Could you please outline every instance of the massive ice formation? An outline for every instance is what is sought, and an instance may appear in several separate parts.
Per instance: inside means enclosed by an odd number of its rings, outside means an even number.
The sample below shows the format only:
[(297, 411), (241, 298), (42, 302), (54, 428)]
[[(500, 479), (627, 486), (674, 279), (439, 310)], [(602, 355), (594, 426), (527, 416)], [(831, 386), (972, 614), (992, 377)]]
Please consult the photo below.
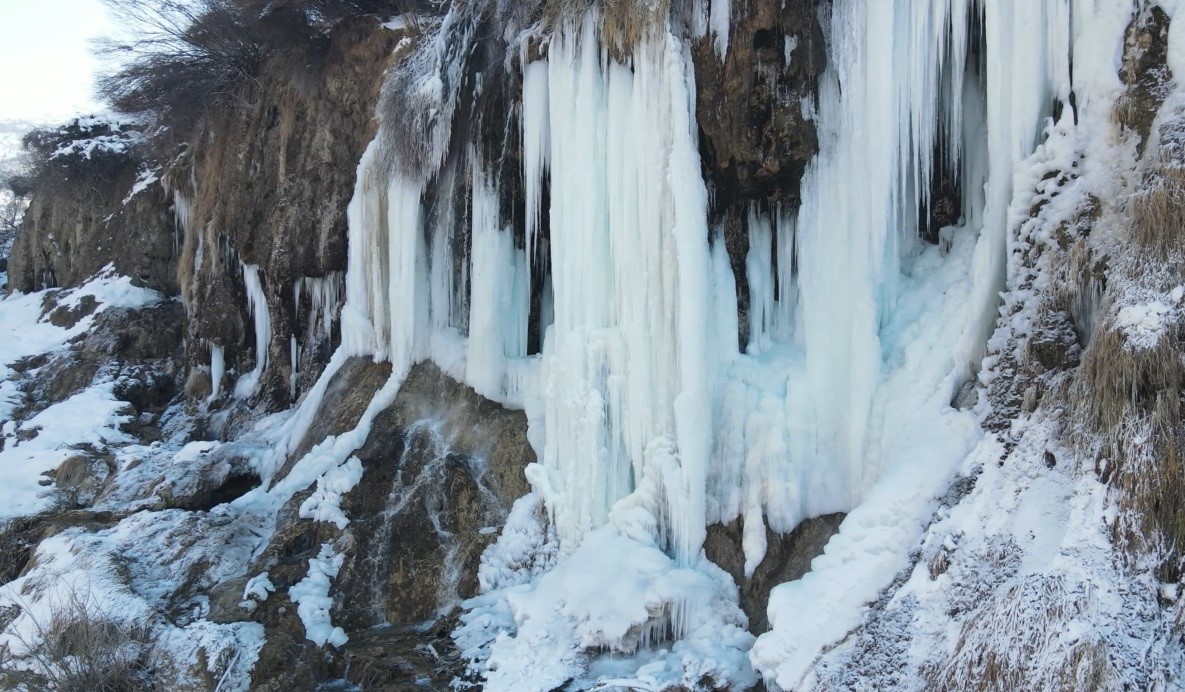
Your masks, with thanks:
[[(522, 33), (523, 49), (505, 62), (521, 72), (521, 100), (513, 108), (520, 131), (521, 188), (474, 143), (450, 135), (475, 30), (474, 9), (456, 8), (395, 75), (423, 127), (423, 145), (398, 144), (382, 131), (362, 160), (350, 211), (349, 265), (342, 321), (342, 352), (391, 360), (396, 381), (418, 360), (431, 359), (487, 397), (526, 409), (540, 462), (527, 472), (559, 539), (556, 570), (479, 606), (500, 613), (508, 634), (534, 632), (542, 612), (559, 612), (547, 626), (569, 630), (566, 677), (595, 666), (582, 652), (635, 650), (658, 622), (664, 637), (698, 642), (646, 674), (688, 680), (694, 670), (740, 683), (751, 673), (686, 661), (731, 661), (750, 644), (744, 637), (723, 638), (713, 650), (703, 632), (745, 625), (730, 590), (701, 555), (706, 525), (744, 517), (747, 572), (763, 560), (766, 526), (785, 533), (807, 517), (838, 511), (851, 513), (812, 575), (774, 594), (770, 610), (774, 631), (759, 640), (752, 659), (766, 677), (792, 686), (819, 650), (856, 624), (860, 609), (901, 565), (936, 495), (979, 434), (973, 415), (950, 406), (955, 393), (975, 375), (995, 318), (1003, 276), (1014, 172), (1038, 141), (1056, 103), (1063, 119), (1089, 104), (1090, 92), (1077, 89), (1069, 68), (1074, 51), (1090, 50), (1083, 37), (1122, 31), (1110, 2), (1074, 1), (835, 0), (826, 19), (828, 62), (814, 108), (821, 148), (802, 180), (800, 209), (754, 204), (747, 217), (748, 344), (738, 350), (737, 284), (720, 230), (709, 223), (709, 191), (701, 170), (689, 41), (710, 33), (719, 56), (728, 51), (730, 3), (693, 2), (689, 16), (660, 17), (622, 57), (602, 46), (600, 8)], [(637, 604), (619, 604), (626, 620), (606, 627), (590, 602), (575, 610), (560, 603), (566, 588), (593, 599), (601, 586), (573, 576), (600, 563), (603, 579), (629, 581)], [(925, 243), (936, 178), (957, 187), (961, 217)], [(514, 647), (503, 642), (486, 649), (492, 681), (507, 685)], [(507, 195), (526, 201), (521, 219), (507, 213)], [(528, 63), (530, 41), (545, 43), (544, 55)], [(541, 352), (528, 355), (531, 329), (539, 332)], [(637, 565), (605, 563), (637, 552)], [(808, 637), (792, 620), (819, 630)], [(614, 553), (590, 557), (591, 545)]]

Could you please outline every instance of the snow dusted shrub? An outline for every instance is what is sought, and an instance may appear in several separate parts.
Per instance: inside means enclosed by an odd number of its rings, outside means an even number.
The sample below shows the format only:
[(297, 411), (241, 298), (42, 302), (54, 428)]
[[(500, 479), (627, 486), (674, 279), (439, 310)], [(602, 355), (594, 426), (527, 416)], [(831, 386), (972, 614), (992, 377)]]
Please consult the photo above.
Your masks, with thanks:
[(94, 188), (110, 183), (137, 162), (136, 150), (143, 141), (142, 126), (134, 120), (107, 116), (87, 116), (74, 119), (60, 126), (34, 129), (22, 138), (27, 170), (26, 177), (34, 189), (71, 184)]
[(47, 617), (32, 619), (33, 626), (16, 637), (22, 651), (18, 656), (6, 644), (0, 647), (0, 687), (7, 689), (49, 689), (61, 692), (132, 692), (154, 690), (150, 635), (149, 628), (140, 624), (123, 622), (104, 612), (84, 592), (72, 591), (68, 598), (50, 611)]

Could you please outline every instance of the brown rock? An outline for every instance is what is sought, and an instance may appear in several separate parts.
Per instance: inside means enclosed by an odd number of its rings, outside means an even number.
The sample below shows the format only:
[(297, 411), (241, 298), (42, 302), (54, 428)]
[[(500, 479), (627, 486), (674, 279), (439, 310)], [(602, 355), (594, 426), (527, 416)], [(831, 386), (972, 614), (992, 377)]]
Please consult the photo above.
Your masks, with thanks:
[(778, 534), (766, 528), (767, 548), (765, 556), (750, 578), (744, 576), (744, 555), (742, 547), (743, 519), (739, 518), (728, 524), (709, 525), (703, 549), (708, 558), (730, 574), (739, 587), (741, 606), (749, 619), (749, 631), (754, 634), (761, 634), (769, 630), (769, 624), (766, 610), (770, 592), (776, 585), (798, 579), (810, 571), (811, 561), (823, 552), (823, 548), (835, 533), (846, 515), (837, 513), (804, 520), (789, 534)]

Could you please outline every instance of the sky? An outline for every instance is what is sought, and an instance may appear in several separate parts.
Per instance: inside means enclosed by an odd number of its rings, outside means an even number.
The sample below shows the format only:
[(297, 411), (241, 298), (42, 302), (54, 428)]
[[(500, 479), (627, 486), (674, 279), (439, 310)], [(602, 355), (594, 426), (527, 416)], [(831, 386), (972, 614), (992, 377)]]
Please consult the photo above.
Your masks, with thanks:
[(110, 32), (111, 25), (101, 0), (0, 0), (0, 120), (62, 121), (80, 113), (104, 110), (93, 98), (93, 80), (99, 63), (91, 54), (90, 40)]

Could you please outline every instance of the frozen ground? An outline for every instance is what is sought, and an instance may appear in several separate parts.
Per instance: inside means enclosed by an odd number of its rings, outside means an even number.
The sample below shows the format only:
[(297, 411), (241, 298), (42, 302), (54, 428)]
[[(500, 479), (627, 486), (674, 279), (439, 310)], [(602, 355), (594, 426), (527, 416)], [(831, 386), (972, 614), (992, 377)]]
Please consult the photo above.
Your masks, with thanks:
[[(178, 409), (165, 414), (165, 439), (144, 444), (125, 428), (134, 417), (130, 404), (118, 398), (114, 370), (102, 367), (91, 383), (66, 399), (27, 415), (23, 385), (39, 371), (17, 366), (25, 358), (48, 364), (67, 357), (71, 342), (85, 337), (105, 310), (149, 308), (162, 300), (161, 296), (107, 270), (77, 289), (12, 295), (0, 300), (0, 413), (5, 444), (0, 454), (0, 510), (7, 527), (41, 521), (57, 522), (51, 536), (37, 545), (26, 573), (0, 587), (0, 647), (9, 657), (4, 668), (47, 673), (50, 664), (40, 652), (56, 618), (85, 611), (92, 619), (115, 622), (122, 629), (146, 628), (150, 658), (164, 669), (158, 673), (169, 684), (183, 685), (207, 676), (223, 677), (223, 689), (242, 689), (263, 637), (262, 626), (252, 623), (218, 625), (202, 619), (208, 605), (201, 594), (215, 584), (242, 572), (266, 532), (263, 523), (222, 506), (209, 511), (162, 510), (162, 496), (185, 496), (185, 485), (197, 485), (202, 475), (217, 475), (219, 468), (205, 468), (200, 457), (218, 443), (187, 443), (192, 432)], [(90, 510), (75, 510), (49, 475), (65, 461), (110, 458), (106, 495)], [(49, 316), (56, 310), (84, 313), (71, 327), (55, 326)]]

